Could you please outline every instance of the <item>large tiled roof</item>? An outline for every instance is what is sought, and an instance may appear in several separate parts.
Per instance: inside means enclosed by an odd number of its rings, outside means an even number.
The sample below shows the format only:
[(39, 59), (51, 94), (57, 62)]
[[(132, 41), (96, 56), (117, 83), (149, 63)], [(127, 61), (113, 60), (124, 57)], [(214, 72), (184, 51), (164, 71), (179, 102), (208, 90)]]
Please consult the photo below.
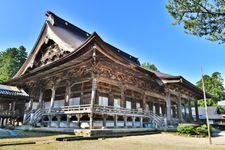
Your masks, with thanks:
[[(70, 23), (63, 19), (57, 16), (53, 13), (50, 11), (49, 10), (46, 14), (48, 17), (51, 16), (54, 18), (54, 25), (49, 24), (48, 26), (51, 28), (54, 33), (55, 34), (59, 37), (60, 36), (64, 43), (68, 43), (70, 45), (75, 49), (85, 41), (91, 34)], [(105, 42), (114, 52), (120, 55), (126, 59), (133, 62), (134, 63), (140, 65), (139, 59), (135, 57), (113, 46), (106, 42)], [(48, 20), (50, 21), (49, 18)]]

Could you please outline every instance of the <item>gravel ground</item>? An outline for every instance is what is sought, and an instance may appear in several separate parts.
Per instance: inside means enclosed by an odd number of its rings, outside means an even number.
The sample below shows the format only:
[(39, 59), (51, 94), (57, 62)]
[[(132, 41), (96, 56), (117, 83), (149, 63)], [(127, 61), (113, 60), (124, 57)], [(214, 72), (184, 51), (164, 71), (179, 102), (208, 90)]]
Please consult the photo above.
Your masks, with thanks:
[[(219, 136), (212, 138), (213, 144), (209, 146), (208, 138), (199, 138), (179, 136), (174, 134), (168, 133), (156, 134), (140, 136), (132, 136), (120, 138), (116, 138), (106, 139), (80, 141), (62, 142), (57, 142), (49, 138), (48, 140), (46, 139), (43, 141), (40, 140), (37, 144), (31, 145), (10, 146), (0, 147), (0, 150), (22, 150), (26, 149), (39, 150), (52, 150), (50, 149), (59, 150), (63, 150), (61, 149), (70, 150), (78, 149), (81, 150), (88, 150), (92, 149), (101, 150), (152, 150), (150, 149), (159, 150), (175, 150), (173, 149), (182, 150), (225, 150), (225, 132), (221, 132)], [(33, 140), (30, 137), (29, 140)]]

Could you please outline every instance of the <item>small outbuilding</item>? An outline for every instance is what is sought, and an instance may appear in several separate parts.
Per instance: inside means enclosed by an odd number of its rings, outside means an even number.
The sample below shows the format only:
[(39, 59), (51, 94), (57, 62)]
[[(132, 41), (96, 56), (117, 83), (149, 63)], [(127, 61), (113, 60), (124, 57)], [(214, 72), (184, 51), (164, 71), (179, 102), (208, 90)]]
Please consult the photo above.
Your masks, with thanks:
[(20, 124), (18, 123), (23, 121), (23, 117), (25, 105), (26, 100), (30, 99), (29, 98), (29, 96), (25, 91), (14, 86), (9, 86), (0, 84), (0, 126), (3, 127), (9, 125), (18, 125)]

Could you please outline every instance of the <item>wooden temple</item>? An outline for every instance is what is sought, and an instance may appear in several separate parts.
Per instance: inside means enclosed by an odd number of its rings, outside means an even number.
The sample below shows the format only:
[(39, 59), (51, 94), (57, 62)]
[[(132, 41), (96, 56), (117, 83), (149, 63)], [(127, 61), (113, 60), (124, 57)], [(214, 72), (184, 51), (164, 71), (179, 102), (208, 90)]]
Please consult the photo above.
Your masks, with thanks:
[(13, 126), (17, 125), (22, 124), (23, 120), (23, 116), (24, 112), (25, 104), (29, 99), (29, 95), (23, 90), (13, 86), (8, 86), (0, 84), (0, 127)]
[(47, 18), (39, 36), (31, 52), (26, 61), (14, 77), (7, 84), (16, 86), (25, 90), (30, 96), (29, 102), (25, 104), (25, 110), (23, 123), (31, 125), (35, 127), (39, 126), (50, 128), (74, 128), (72, 129), (87, 128), (91, 129), (98, 128), (158, 128), (172, 125), (176, 125), (180, 122), (190, 122), (194, 121), (191, 114), (191, 106), (195, 105), (197, 115), (197, 100), (202, 98), (202, 91), (192, 84), (180, 76), (173, 76), (157, 72), (147, 70), (141, 67), (138, 59), (113, 46), (102, 40), (100, 36), (96, 33), (90, 34), (77, 27), (57, 16), (51, 12), (46, 13)]

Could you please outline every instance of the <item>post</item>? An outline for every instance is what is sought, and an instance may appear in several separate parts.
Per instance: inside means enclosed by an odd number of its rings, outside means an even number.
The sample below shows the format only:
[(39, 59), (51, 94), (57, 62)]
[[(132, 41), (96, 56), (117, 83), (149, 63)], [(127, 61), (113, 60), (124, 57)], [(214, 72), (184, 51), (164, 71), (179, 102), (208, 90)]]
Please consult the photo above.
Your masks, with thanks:
[(43, 105), (42, 101), (43, 97), (43, 90), (41, 88), (39, 98), (39, 108), (43, 108)]
[(14, 113), (15, 109), (16, 101), (13, 101), (12, 104), (12, 110)]
[(135, 116), (133, 116), (132, 119), (132, 127), (135, 128)]
[(188, 108), (190, 121), (192, 121), (193, 120), (192, 113), (191, 105), (191, 101), (192, 100), (188, 99)]
[(118, 118), (116, 114), (114, 117), (114, 128), (117, 128), (117, 122)]
[(143, 117), (140, 117), (140, 127), (143, 128)]
[(81, 115), (79, 114), (76, 115), (77, 119), (77, 124), (80, 129), (81, 122), (80, 121)]
[(69, 104), (70, 95), (71, 91), (71, 87), (69, 86), (67, 86), (66, 89), (65, 102), (65, 106), (68, 106)]
[(212, 142), (210, 130), (209, 118), (208, 114), (208, 110), (206, 98), (205, 86), (204, 85), (203, 72), (202, 75), (202, 86), (204, 99), (205, 109), (206, 118), (207, 122), (208, 132), (209, 142), (211, 146)]
[(183, 105), (184, 109), (185, 113), (184, 111), (185, 121), (187, 118), (187, 114), (186, 105), (186, 101)]
[(67, 115), (67, 126), (69, 129), (70, 125), (70, 121), (71, 115)]
[(178, 95), (177, 99), (178, 97), (178, 106), (177, 104), (178, 108), (177, 106), (178, 112), (179, 123), (180, 122), (184, 121), (183, 120), (182, 113), (181, 100), (181, 95)]
[(49, 112), (49, 114), (54, 106), (55, 95), (56, 89), (54, 85), (52, 89), (51, 88), (52, 92), (50, 104)]
[(59, 116), (57, 116), (57, 127), (60, 128), (61, 117)]
[(196, 103), (198, 103), (196, 99), (195, 102), (195, 109), (196, 121), (197, 123), (199, 120), (199, 115), (198, 108), (198, 104)]
[(30, 97), (29, 105), (28, 106), (28, 110), (32, 110), (33, 104), (33, 102), (34, 98), (32, 97)]
[(146, 96), (147, 95), (143, 94), (143, 112), (146, 112)]
[(125, 108), (124, 102), (125, 103), (124, 91), (124, 87), (122, 85), (121, 88), (121, 105), (120, 103), (121, 108)]
[(106, 115), (103, 115), (103, 127), (106, 128), (106, 124), (107, 118), (106, 120)]
[(127, 128), (127, 116), (124, 116), (124, 128)]
[(92, 83), (92, 89), (91, 98), (90, 107), (91, 111), (90, 116), (90, 129), (93, 129), (93, 123), (94, 119), (93, 121), (94, 114), (93, 116), (94, 108), (94, 103), (96, 95), (96, 78), (93, 78)]
[(52, 121), (52, 116), (50, 114), (48, 117), (49, 121), (48, 119), (48, 127), (51, 127)]
[[(167, 112), (166, 114), (167, 116), (167, 122), (169, 122), (171, 121), (171, 100), (170, 93), (168, 92), (166, 92), (166, 104), (167, 110), (166, 108)], [(167, 123), (167, 124), (168, 124), (169, 123)]]

